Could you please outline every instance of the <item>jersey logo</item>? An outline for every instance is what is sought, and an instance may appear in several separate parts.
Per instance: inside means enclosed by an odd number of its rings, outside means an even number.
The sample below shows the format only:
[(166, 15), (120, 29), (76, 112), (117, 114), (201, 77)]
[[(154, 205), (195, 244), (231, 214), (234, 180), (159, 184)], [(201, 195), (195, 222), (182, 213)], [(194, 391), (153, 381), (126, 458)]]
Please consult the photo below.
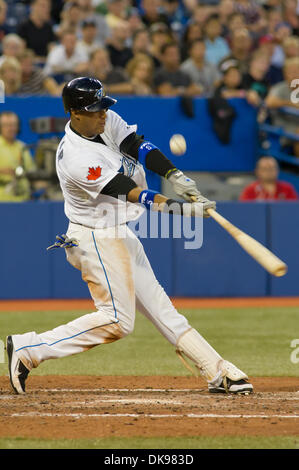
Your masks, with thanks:
[(90, 167), (89, 170), (87, 178), (89, 180), (97, 180), (101, 175), (101, 167), (97, 166), (99, 167), (93, 168), (95, 167)]

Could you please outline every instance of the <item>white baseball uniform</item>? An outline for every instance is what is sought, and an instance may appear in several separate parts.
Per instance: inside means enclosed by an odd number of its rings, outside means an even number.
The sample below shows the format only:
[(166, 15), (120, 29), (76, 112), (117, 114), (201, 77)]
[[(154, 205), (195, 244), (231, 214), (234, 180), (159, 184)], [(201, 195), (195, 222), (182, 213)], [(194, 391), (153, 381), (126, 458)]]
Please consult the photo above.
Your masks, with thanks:
[(29, 370), (37, 366), (46, 359), (63, 357), (84, 351), (94, 346), (115, 341), (133, 331), (136, 308), (145, 315), (170, 342), (194, 361), (208, 380), (214, 379), (219, 372), (219, 365), (224, 362), (217, 352), (189, 325), (187, 319), (177, 312), (165, 292), (156, 279), (141, 243), (132, 231), (127, 227), (127, 222), (140, 216), (143, 210), (139, 205), (102, 194), (103, 188), (120, 172), (130, 176), (141, 188), (147, 188), (144, 169), (140, 163), (134, 159), (122, 154), (119, 149), (120, 143), (130, 134), (136, 131), (137, 126), (129, 126), (115, 112), (108, 110), (104, 133), (100, 135), (106, 145), (86, 139), (73, 131), (69, 122), (66, 126), (65, 134), (58, 148), (56, 161), (57, 171), (65, 201), (65, 212), (70, 222), (66, 236), (78, 239), (79, 246), (66, 249), (66, 255), (69, 262), (82, 273), (82, 279), (87, 283), (96, 308), (95, 312), (80, 317), (69, 323), (40, 334), (32, 332), (21, 335), (12, 335), (16, 353)]

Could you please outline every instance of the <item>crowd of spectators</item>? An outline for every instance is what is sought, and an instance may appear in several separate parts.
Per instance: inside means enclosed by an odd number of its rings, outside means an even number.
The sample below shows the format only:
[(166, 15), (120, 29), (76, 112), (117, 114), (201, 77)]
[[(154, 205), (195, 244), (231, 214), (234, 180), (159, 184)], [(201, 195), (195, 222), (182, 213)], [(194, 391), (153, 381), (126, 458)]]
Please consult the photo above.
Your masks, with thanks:
[[(58, 97), (66, 81), (81, 75), (93, 76), (101, 80), (107, 92), (116, 95), (200, 96), (224, 99), (234, 97), (243, 97), (252, 105), (259, 108), (262, 104), (273, 111), (273, 122), (292, 133), (299, 133), (299, 117), (282, 115), (277, 110), (284, 105), (298, 108), (298, 103), (290, 101), (295, 81), (299, 76), (299, 0), (80, 0), (0, 0), (0, 76), (7, 96), (53, 95)], [(296, 141), (293, 146), (293, 153), (299, 157), (299, 145)]]
[[(254, 106), (267, 97), (270, 89), (278, 83), (287, 82), (284, 67), (287, 59), (293, 59), (293, 67), (297, 67), (295, 75), (299, 76), (299, 8), (297, 0), (138, 0), (31, 0), (19, 0), (28, 13), (13, 24), (7, 19), (8, 5), (4, 0), (0, 0), (0, 36), (2, 51), (0, 59), (0, 77), (4, 82), (7, 95), (18, 95), (43, 94), (59, 95), (64, 82), (79, 75), (95, 75), (102, 80), (108, 92), (118, 94), (175, 96), (185, 94), (192, 96), (212, 96), (215, 92), (224, 97), (243, 96)], [(277, 87), (270, 96), (274, 96), (282, 90)], [(268, 101), (273, 107), (273, 99)]]

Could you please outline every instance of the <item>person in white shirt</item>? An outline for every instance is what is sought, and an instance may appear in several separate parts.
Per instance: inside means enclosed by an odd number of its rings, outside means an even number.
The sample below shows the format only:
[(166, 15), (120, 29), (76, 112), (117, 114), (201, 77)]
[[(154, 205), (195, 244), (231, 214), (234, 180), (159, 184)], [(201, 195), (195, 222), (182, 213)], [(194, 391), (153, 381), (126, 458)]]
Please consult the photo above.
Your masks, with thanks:
[[(101, 82), (93, 78), (81, 77), (68, 82), (64, 87), (62, 96), (65, 109), (72, 116), (66, 126), (65, 135), (57, 148), (56, 167), (65, 202), (65, 213), (70, 222), (67, 234), (57, 238), (57, 242), (49, 248), (64, 247), (68, 261), (82, 273), (83, 280), (87, 283), (96, 308), (95, 312), (83, 316), (44, 333), (31, 332), (7, 336), (7, 349), (11, 385), (16, 394), (25, 394), (25, 382), (31, 369), (38, 366), (44, 360), (64, 357), (85, 351), (97, 345), (116, 341), (133, 331), (136, 308), (152, 322), (160, 332), (177, 350), (180, 355), (184, 354), (194, 362), (208, 382), (208, 388), (211, 393), (251, 393), (253, 389), (246, 374), (231, 363), (223, 359), (175, 308), (154, 275), (141, 243), (126, 223), (139, 217), (145, 208), (181, 215), (201, 217), (207, 215), (208, 208), (215, 208), (216, 203), (203, 197), (197, 188), (195, 183), (174, 166), (156, 146), (136, 133), (137, 125), (129, 125), (116, 113), (109, 109), (117, 100), (105, 95)], [(177, 195), (184, 198), (186, 202), (175, 201), (147, 188), (144, 166), (168, 179)]]
[(91, 19), (92, 20), (85, 20), (82, 24), (81, 30), (82, 32), (82, 38), (78, 42), (78, 49), (82, 51), (90, 58), (90, 55), (97, 49), (103, 45), (97, 38), (97, 29), (95, 21)]
[(46, 75), (53, 75), (70, 73), (77, 74), (85, 74), (88, 68), (88, 60), (89, 58), (87, 53), (79, 47), (76, 35), (72, 30), (65, 30), (62, 35), (61, 44), (54, 46), (48, 55), (44, 70)]

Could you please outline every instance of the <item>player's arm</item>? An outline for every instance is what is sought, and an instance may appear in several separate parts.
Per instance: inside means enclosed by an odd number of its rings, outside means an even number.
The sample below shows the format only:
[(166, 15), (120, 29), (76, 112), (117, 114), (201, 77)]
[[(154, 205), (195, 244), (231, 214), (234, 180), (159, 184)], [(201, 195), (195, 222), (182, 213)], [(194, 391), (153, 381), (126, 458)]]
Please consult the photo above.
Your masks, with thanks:
[(160, 149), (150, 142), (143, 139), (143, 137), (134, 132), (129, 135), (121, 142), (120, 147), (121, 152), (131, 156), (137, 160), (148, 169), (167, 179), (171, 183), (176, 194), (181, 197), (190, 202), (195, 198), (199, 200), (203, 197), (197, 187), (195, 182), (191, 179), (185, 176), (182, 171), (176, 168), (173, 164), (163, 153)]
[(189, 203), (178, 201), (168, 198), (158, 192), (147, 189), (145, 190), (140, 187), (128, 176), (121, 174), (117, 174), (101, 191), (102, 194), (117, 198), (121, 196), (125, 196), (127, 201), (134, 203), (142, 203), (148, 209), (154, 208), (155, 210), (179, 215), (192, 216), (208, 216), (206, 209), (215, 208), (215, 202), (202, 197), (201, 196), (201, 201)]

